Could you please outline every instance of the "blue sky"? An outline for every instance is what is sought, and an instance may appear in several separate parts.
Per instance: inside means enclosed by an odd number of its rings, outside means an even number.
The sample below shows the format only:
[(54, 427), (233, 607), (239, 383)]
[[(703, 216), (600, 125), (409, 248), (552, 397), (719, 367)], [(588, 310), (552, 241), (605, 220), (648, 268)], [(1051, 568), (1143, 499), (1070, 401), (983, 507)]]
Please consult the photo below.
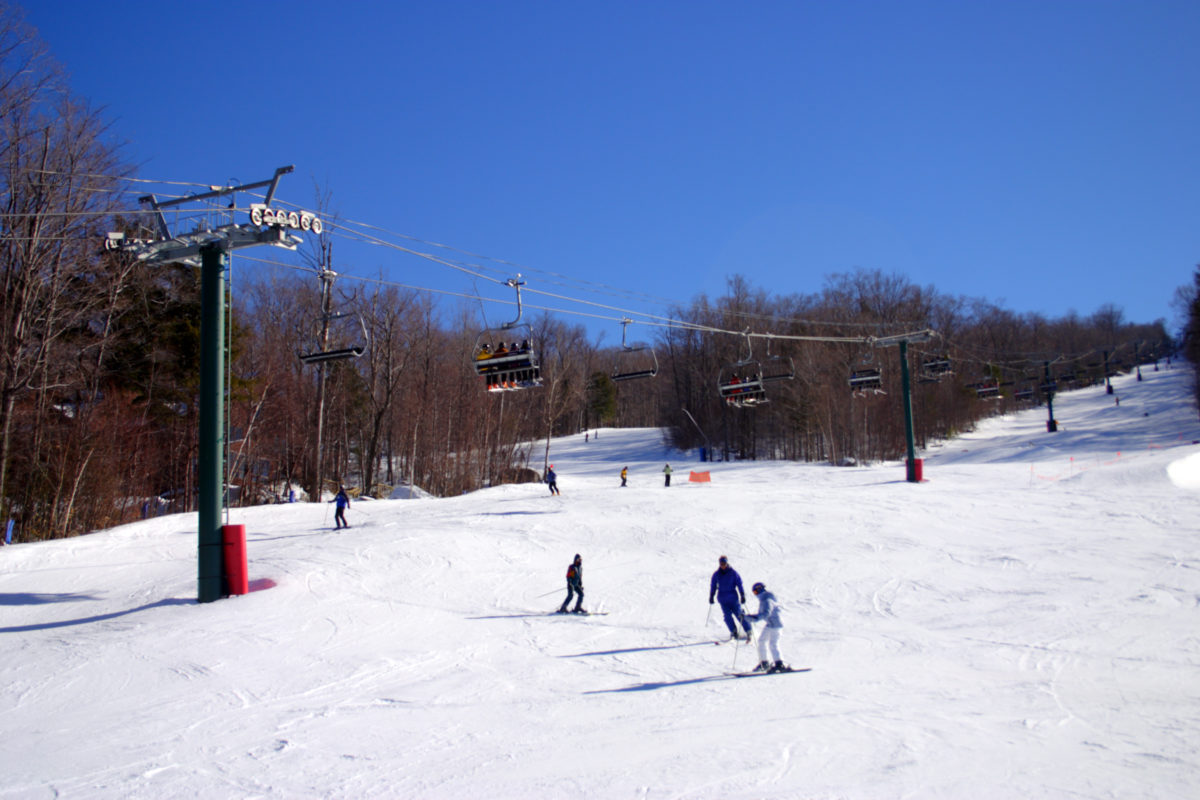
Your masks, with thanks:
[[(261, 180), (283, 163), (297, 166), (280, 187), (282, 199), (311, 206), (316, 183), (327, 188), (341, 217), (523, 265), (530, 287), (580, 297), (586, 287), (557, 276), (684, 303), (701, 292), (719, 296), (733, 273), (775, 293), (817, 292), (829, 274), (863, 268), (898, 274), (947, 294), (984, 298), (1017, 312), (1090, 314), (1111, 301), (1136, 323), (1171, 317), (1170, 298), (1200, 261), (1200, 2), (421, 2), (142, 2), (29, 4), (26, 15), (70, 73), (73, 89), (104, 108), (142, 177), (209, 183)], [(461, 292), (497, 293), (462, 274), (388, 249), (334, 244), (339, 270)], [(662, 313), (666, 306), (600, 294), (591, 299)]]

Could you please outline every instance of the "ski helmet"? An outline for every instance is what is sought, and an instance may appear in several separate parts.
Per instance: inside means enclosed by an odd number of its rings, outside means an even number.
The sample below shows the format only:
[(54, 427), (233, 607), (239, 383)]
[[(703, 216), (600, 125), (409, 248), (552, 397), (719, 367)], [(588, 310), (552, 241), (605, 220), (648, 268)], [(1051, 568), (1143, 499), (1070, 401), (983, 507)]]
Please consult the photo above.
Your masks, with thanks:
[(752, 587), (752, 592), (756, 594), (765, 591), (765, 585), (761, 582), (756, 582)]

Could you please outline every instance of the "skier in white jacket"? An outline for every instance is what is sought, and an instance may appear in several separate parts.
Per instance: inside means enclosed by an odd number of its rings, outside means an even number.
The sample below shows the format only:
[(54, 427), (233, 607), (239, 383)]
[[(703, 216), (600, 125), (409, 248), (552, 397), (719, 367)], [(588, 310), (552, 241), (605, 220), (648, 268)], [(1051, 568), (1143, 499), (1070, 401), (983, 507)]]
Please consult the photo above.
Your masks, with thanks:
[[(763, 582), (757, 582), (752, 587), (752, 591), (759, 601), (758, 613), (744, 615), (747, 622), (765, 621), (764, 631), (758, 636), (758, 652), (760, 663), (753, 671), (769, 673), (791, 671), (782, 662), (778, 645), (782, 629), (780, 606), (775, 596), (767, 590)], [(769, 645), (774, 661), (773, 666), (767, 658), (767, 649)]]

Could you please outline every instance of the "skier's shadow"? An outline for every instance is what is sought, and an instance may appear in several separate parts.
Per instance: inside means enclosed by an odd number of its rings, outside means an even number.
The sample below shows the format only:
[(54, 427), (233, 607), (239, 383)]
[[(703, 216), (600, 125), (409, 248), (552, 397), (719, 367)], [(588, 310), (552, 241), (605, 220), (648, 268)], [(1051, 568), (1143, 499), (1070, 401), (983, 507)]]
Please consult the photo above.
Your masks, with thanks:
[(719, 681), (736, 680), (735, 676), (721, 675), (672, 681), (656, 682), (648, 682), (615, 689), (601, 690), (590, 690), (582, 693), (586, 694), (620, 693), (646, 691), (703, 683)]
[(559, 656), (561, 658), (570, 658), (596, 656), (616, 655), (632, 653), (674, 649), (698, 646), (712, 644), (706, 641), (671, 645), (642, 647), (601, 651), (586, 652)]

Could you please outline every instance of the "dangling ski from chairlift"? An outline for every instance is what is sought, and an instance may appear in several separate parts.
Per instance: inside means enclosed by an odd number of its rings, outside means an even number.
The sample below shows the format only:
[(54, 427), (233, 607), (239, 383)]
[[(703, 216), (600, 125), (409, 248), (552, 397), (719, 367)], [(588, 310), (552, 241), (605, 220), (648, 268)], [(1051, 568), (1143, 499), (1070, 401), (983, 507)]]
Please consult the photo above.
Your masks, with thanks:
[(622, 321), (622, 348), (617, 354), (610, 377), (614, 381), (621, 381), (653, 377), (658, 373), (658, 362), (653, 348), (643, 342), (636, 342), (632, 344), (627, 344), (626, 339), (627, 326), (634, 321), (625, 317)]
[(537, 353), (533, 345), (532, 327), (527, 323), (522, 323), (522, 307), (519, 287), (524, 284), (519, 277), (506, 281), (506, 285), (517, 290), (517, 318), (496, 328), (485, 329), (478, 335), (472, 355), (472, 365), (478, 375), (484, 376), (487, 391), (509, 391), (536, 387), (541, 385), (542, 381)]

